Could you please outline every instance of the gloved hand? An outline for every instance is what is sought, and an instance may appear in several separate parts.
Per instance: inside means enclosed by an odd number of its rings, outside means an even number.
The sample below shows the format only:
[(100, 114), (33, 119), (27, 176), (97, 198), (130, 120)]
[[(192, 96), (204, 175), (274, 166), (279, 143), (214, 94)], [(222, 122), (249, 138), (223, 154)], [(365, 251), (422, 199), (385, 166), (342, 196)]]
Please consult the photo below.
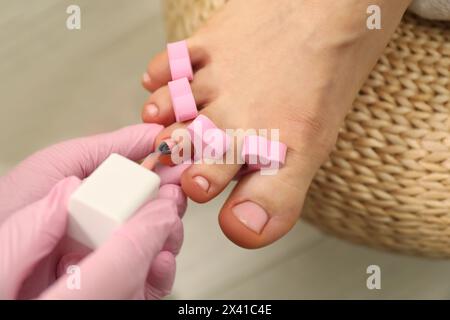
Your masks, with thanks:
[[(186, 199), (178, 185), (163, 185), (160, 190), (159, 197), (142, 208), (100, 248), (89, 254), (89, 250), (64, 237), (67, 223), (67, 203), (70, 195), (87, 176), (112, 153), (118, 153), (133, 160), (143, 159), (153, 148), (154, 138), (162, 129), (160, 125), (144, 124), (129, 127), (107, 134), (64, 142), (38, 152), (24, 161), (4, 177), (0, 178), (0, 299), (27, 298), (125, 299), (130, 298), (161, 298), (171, 290), (175, 272), (175, 255), (179, 251), (183, 236), (180, 218), (186, 207)], [(79, 285), (71, 286), (68, 282), (74, 276), (78, 276)], [(67, 266), (75, 264), (79, 266), (69, 269), (77, 273), (66, 275)], [(65, 274), (56, 281), (57, 277)]]

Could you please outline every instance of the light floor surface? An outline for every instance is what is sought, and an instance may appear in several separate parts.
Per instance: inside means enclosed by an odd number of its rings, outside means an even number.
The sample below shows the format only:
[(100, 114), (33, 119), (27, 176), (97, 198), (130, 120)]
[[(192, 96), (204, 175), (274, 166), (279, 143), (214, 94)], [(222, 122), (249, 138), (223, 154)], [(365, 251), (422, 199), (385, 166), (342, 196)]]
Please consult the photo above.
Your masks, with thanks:
[[(75, 1), (57, 0), (0, 0), (0, 95), (2, 100), (0, 110), (0, 175), (28, 154), (52, 143), (74, 137), (110, 130), (140, 121), (140, 109), (147, 95), (140, 85), (140, 78), (149, 58), (165, 46), (165, 38), (159, 0), (79, 0)], [(217, 222), (217, 213), (226, 196), (226, 192), (217, 199), (206, 205), (191, 204), (185, 218), (185, 241), (183, 250), (178, 259), (178, 270), (176, 284), (171, 298), (216, 299), (312, 299), (316, 298), (335, 299), (450, 298), (450, 261), (437, 261), (391, 254), (353, 245), (322, 234), (302, 221), (282, 240), (265, 249), (250, 251), (236, 247), (222, 235)], [(81, 6), (82, 30), (70, 31), (65, 28), (66, 9), (71, 3)], [(381, 290), (368, 290), (366, 286), (366, 268), (373, 264), (381, 266)]]

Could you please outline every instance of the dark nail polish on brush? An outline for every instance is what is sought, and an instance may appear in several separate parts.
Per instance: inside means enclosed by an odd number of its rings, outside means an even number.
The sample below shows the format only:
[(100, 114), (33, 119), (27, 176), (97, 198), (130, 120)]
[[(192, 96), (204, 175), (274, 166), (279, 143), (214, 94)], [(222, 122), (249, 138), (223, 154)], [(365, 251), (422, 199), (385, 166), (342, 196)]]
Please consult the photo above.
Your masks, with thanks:
[(159, 145), (158, 150), (161, 154), (166, 155), (171, 154), (171, 150), (169, 146), (166, 142), (163, 142)]

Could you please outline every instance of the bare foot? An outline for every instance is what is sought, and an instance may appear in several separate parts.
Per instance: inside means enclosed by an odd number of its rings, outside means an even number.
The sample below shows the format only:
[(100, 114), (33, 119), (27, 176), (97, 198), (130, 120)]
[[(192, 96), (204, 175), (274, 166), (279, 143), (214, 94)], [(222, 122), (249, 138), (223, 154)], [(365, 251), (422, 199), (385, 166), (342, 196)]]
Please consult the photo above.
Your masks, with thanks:
[[(195, 74), (191, 85), (199, 110), (222, 128), (255, 128), (280, 129), (280, 140), (288, 146), (286, 165), (275, 176), (264, 176), (256, 172), (242, 178), (222, 208), (219, 218), (221, 228), (230, 240), (243, 247), (255, 248), (270, 244), (287, 233), (298, 220), (308, 188), (317, 170), (326, 159), (335, 142), (339, 128), (357, 93), (382, 51), (408, 5), (410, 0), (393, 1), (389, 0), (345, 0), (335, 1), (267, 0), (262, 6), (260, 0), (232, 0), (197, 33), (187, 40)], [(167, 84), (171, 79), (166, 51), (150, 61), (143, 84), (152, 94), (144, 106), (142, 117), (145, 122), (156, 122), (169, 126), (161, 133), (160, 140), (169, 136), (174, 129), (188, 125), (183, 123), (171, 124), (175, 121)], [(193, 201), (206, 202), (218, 195), (239, 171), (241, 165), (195, 164), (182, 174), (182, 188)], [(380, 5), (383, 15), (382, 30), (371, 31), (366, 28), (367, 6), (374, 3)]]

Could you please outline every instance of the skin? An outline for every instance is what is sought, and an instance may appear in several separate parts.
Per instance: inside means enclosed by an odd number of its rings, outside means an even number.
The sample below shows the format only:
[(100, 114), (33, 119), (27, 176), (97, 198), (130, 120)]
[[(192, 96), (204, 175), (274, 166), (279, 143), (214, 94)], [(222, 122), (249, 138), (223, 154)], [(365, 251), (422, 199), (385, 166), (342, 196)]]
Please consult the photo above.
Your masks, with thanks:
[[(272, 243), (287, 233), (298, 220), (308, 188), (316, 172), (328, 156), (335, 143), (339, 129), (355, 97), (383, 50), (411, 0), (327, 0), (323, 1), (293, 0), (265, 0), (262, 6), (260, 0), (232, 0), (200, 30), (187, 41), (195, 73), (191, 86), (198, 108), (221, 128), (280, 128), (280, 140), (288, 146), (286, 165), (275, 176), (263, 176), (257, 172), (243, 176), (225, 203), (219, 215), (219, 223), (226, 236), (237, 245), (247, 248), (258, 248)], [(152, 93), (143, 108), (142, 117), (145, 122), (155, 122), (168, 126), (157, 139), (157, 143), (169, 136), (175, 128), (186, 127), (186, 123), (175, 123), (167, 82), (171, 80), (166, 51), (150, 60), (142, 85)], [(191, 199), (198, 202), (209, 201), (221, 192), (240, 169), (240, 165), (198, 164), (190, 167), (182, 176), (182, 188)], [(233, 206), (247, 200), (259, 204), (271, 217), (260, 234), (255, 233), (241, 223), (232, 213)], [(381, 7), (382, 30), (368, 30), (366, 26), (367, 7), (375, 3)], [(210, 184), (206, 192), (193, 179), (197, 176), (205, 177)], [(158, 115), (150, 113), (152, 103), (158, 107)]]

